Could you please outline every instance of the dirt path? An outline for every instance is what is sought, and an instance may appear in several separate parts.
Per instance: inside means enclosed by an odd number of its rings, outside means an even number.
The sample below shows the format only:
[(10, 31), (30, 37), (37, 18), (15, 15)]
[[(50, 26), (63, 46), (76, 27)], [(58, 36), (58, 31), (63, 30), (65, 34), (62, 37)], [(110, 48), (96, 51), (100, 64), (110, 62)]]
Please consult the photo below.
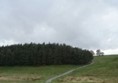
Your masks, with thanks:
[(91, 64), (83, 66), (73, 69), (70, 70), (66, 72), (59, 75), (53, 77), (47, 80), (45, 83), (50, 83), (54, 80), (61, 77), (69, 74), (76, 70), (86, 67), (94, 63), (91, 63)]

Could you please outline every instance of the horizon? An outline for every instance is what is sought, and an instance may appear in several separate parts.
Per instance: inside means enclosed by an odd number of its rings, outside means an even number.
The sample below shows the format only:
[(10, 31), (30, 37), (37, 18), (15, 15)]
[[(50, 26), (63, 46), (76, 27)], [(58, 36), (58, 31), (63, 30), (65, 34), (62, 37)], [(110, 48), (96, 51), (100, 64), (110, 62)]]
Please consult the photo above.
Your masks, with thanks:
[[(99, 49), (103, 52), (104, 52), (104, 55), (118, 55), (118, 49), (112, 50), (114, 49), (103, 50)], [(8, 46), (16, 44), (25, 44), (27, 43), (13, 43), (12, 41), (8, 42), (7, 41), (3, 43), (0, 43), (0, 47), (3, 46)], [(79, 48), (84, 49), (85, 49), (87, 48), (83, 48), (75, 46), (70, 45), (70, 46)], [(96, 57), (96, 50), (99, 50), (97, 49), (95, 50), (93, 50), (94, 52)], [(58, 42), (51, 42), (53, 43), (49, 42), (45, 44), (52, 43), (50, 44), (54, 43), (56, 43)], [(33, 43), (35, 43), (35, 42), (31, 42), (27, 44)], [(39, 44), (45, 43), (46, 42), (43, 42)], [(60, 44), (64, 44), (66, 43), (59, 43)], [(92, 50), (92, 49), (86, 49), (88, 50)], [(65, 44), (67, 45), (69, 45), (69, 44)], [(37, 42), (36, 44), (38, 44)]]

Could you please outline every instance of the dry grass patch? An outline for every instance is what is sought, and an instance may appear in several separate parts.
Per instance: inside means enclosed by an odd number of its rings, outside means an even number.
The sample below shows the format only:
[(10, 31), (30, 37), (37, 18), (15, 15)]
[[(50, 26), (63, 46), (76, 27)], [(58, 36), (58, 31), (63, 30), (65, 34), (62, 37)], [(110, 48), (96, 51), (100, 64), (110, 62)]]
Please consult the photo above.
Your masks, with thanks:
[(32, 81), (41, 80), (43, 78), (40, 76), (0, 76), (0, 81), (19, 81), (23, 80)]
[(62, 83), (71, 83), (69, 82), (74, 83), (106, 83), (106, 81), (99, 78), (98, 78), (91, 76), (83, 76), (79, 77), (73, 76), (68, 76), (63, 79), (60, 79), (58, 80)]

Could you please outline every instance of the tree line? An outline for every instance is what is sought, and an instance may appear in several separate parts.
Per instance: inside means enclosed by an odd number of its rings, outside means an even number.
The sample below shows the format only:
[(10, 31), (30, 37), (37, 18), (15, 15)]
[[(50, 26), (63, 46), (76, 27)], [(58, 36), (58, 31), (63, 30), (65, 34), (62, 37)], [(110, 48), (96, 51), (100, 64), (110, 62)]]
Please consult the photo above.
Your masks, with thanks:
[(37, 44), (33, 43), (27, 44), (28, 43), (24, 44), (16, 44), (8, 46), (1, 46), (0, 49), (0, 66), (32, 66), (49, 65), (60, 65), (67, 64), (78, 65), (82, 65), (87, 64), (91, 62), (93, 58), (93, 54), (90, 51), (81, 49), (76, 47), (74, 47), (64, 44), (52, 43), (54, 44), (47, 43), (49, 44), (42, 43), (44, 44)]

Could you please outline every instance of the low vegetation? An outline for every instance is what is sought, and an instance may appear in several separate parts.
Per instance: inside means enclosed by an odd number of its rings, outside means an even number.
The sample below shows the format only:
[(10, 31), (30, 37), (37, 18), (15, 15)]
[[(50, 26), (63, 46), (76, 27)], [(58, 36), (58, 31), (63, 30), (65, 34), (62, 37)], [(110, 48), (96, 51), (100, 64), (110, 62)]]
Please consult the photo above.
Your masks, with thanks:
[(23, 67), (0, 67), (0, 83), (45, 83), (46, 80), (50, 78), (60, 74), (61, 73), (63, 73), (69, 70), (77, 67), (78, 66), (66, 65), (54, 65), (50, 66), (46, 66), (36, 67), (30, 67), (32, 66), (28, 67), (24, 66), (26, 67), (21, 66)]
[(114, 55), (110, 56), (99, 56), (95, 57), (94, 62), (95, 63), (85, 68), (81, 68), (78, 70), (72, 73), (71, 74), (64, 77), (60, 78), (53, 82), (56, 83), (118, 83), (118, 57), (117, 55), (113, 56)]

